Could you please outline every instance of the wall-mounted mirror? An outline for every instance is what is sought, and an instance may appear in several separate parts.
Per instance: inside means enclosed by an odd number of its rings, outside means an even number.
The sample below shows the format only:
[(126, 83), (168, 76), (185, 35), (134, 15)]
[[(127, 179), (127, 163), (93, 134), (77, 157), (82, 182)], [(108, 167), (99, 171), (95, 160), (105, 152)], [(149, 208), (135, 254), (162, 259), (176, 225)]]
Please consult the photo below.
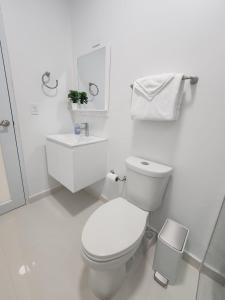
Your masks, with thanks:
[(85, 54), (78, 57), (77, 62), (78, 86), (78, 90), (87, 92), (88, 98), (88, 104), (82, 106), (79, 110), (82, 111), (107, 111), (109, 102), (109, 84), (110, 62), (110, 50), (109, 46), (100, 45), (89, 52)]

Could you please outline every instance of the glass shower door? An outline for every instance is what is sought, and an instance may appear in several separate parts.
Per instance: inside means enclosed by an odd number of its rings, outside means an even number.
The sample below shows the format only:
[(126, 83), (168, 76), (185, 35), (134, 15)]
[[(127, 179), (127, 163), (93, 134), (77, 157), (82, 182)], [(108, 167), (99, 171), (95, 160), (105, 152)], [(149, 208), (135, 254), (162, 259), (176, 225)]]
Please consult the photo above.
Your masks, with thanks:
[(199, 279), (197, 295), (197, 300), (225, 300), (225, 204), (223, 200), (223, 204), (220, 211), (211, 239), (199, 276)]
[(25, 198), (23, 188), (22, 178), (21, 173), (18, 153), (15, 133), (13, 123), (13, 117), (12, 115), (6, 76), (1, 43), (0, 44), (0, 214), (2, 214), (22, 205), (25, 203)]

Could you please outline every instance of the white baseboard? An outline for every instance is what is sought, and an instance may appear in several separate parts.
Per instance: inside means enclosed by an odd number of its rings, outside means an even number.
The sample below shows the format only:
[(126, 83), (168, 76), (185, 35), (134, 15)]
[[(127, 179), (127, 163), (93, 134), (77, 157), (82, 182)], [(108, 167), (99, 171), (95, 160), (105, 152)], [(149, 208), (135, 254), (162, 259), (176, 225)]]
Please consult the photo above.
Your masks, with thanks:
[(105, 203), (109, 201), (109, 199), (103, 194), (101, 194), (99, 198), (99, 200)]
[(43, 198), (55, 193), (56, 192), (57, 192), (63, 188), (63, 186), (61, 185), (60, 185), (56, 186), (56, 187), (45, 190), (39, 193), (34, 194), (30, 196), (29, 195), (28, 202), (30, 204)]
[(200, 260), (190, 253), (186, 251), (184, 253), (183, 259), (188, 263), (195, 268), (195, 269), (200, 270), (202, 263)]
[(208, 264), (204, 264), (203, 266), (202, 264), (201, 272), (209, 277), (218, 283), (224, 286), (225, 286), (225, 275)]

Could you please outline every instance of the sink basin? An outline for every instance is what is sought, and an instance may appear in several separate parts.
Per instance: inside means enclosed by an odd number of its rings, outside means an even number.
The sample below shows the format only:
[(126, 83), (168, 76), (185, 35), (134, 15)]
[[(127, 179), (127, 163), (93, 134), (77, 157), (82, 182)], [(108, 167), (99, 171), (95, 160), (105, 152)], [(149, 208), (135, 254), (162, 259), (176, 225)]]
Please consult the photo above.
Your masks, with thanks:
[(46, 141), (46, 148), (48, 172), (50, 175), (67, 188), (74, 193), (104, 178), (107, 171), (107, 139), (93, 136), (77, 136), (73, 134), (57, 134), (47, 136)]
[(75, 147), (87, 144), (102, 142), (107, 140), (108, 139), (99, 137), (91, 136), (78, 136), (74, 134), (58, 134), (56, 135), (51, 135), (47, 136), (47, 140), (53, 141), (57, 143), (61, 144), (67, 147)]

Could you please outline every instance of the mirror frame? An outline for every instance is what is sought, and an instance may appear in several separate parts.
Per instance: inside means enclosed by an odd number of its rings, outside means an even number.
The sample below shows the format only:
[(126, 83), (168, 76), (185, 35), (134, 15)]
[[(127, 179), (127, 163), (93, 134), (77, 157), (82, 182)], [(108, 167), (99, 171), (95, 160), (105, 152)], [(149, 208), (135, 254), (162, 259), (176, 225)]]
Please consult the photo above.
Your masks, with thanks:
[(109, 44), (105, 44), (99, 43), (99, 44), (92, 46), (93, 47), (86, 52), (85, 52), (77, 56), (76, 61), (77, 81), (77, 85), (79, 90), (79, 82), (78, 63), (78, 58), (92, 53), (100, 49), (104, 48), (106, 49), (105, 62), (105, 93), (104, 97), (105, 101), (104, 109), (84, 109), (80, 108), (75, 111), (82, 112), (108, 112), (109, 108), (110, 88), (110, 79), (111, 59), (111, 48)]

